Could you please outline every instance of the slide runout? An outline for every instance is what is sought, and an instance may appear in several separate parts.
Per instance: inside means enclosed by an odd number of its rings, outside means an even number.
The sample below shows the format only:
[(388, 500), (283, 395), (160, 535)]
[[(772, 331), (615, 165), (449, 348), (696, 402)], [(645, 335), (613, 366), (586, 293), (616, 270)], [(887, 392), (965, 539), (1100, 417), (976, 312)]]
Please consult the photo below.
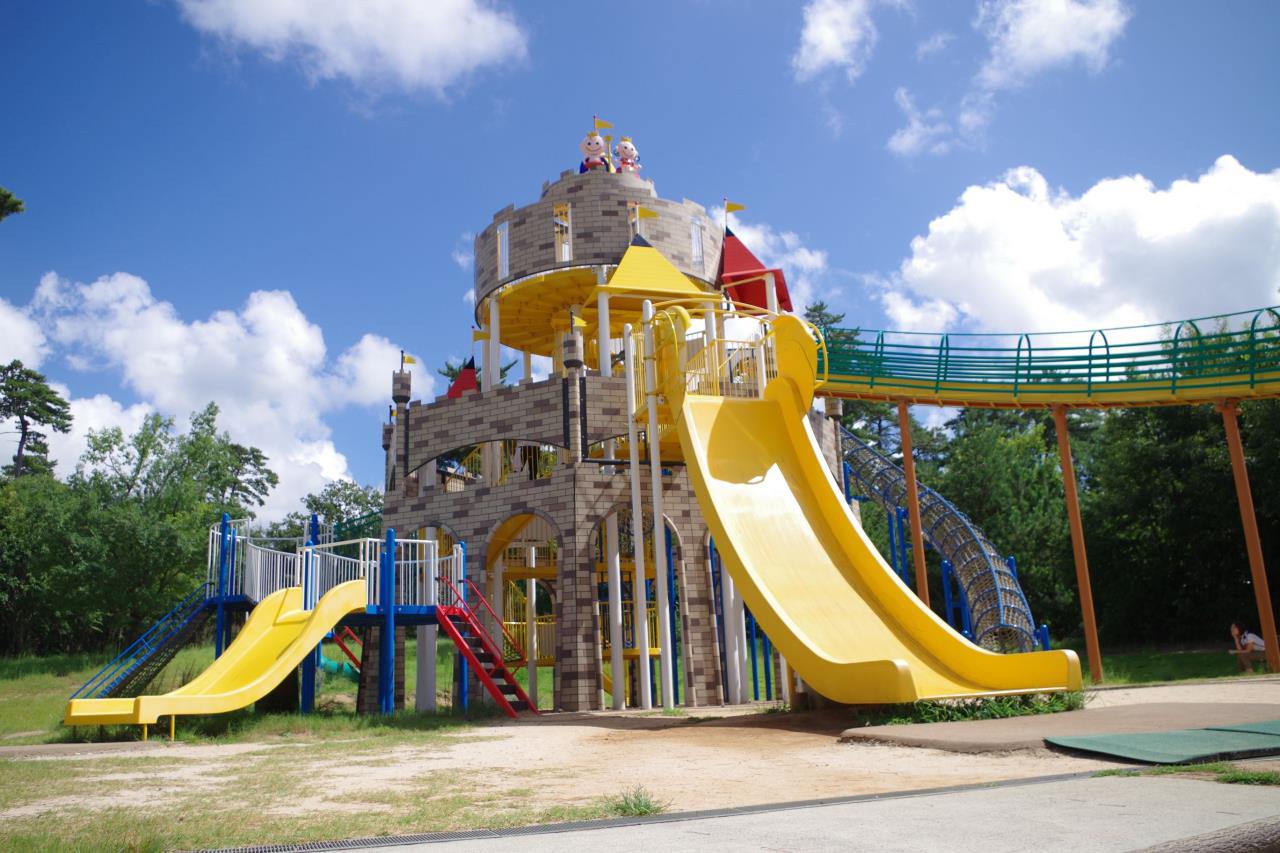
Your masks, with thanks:
[(774, 325), (780, 375), (768, 384), (764, 400), (671, 394), (678, 402), (678, 431), (691, 479), (725, 565), (759, 623), (797, 672), (823, 696), (845, 703), (905, 702), (923, 699), (1081, 688), (1079, 663), (1073, 651), (1060, 651), (1002, 655), (977, 648), (924, 606), (894, 574), (856, 524), (826, 466), (804, 413), (812, 399), (816, 350), (808, 331), (794, 318), (779, 318)]
[(165, 716), (223, 713), (245, 707), (269, 693), (321, 642), (326, 633), (350, 613), (366, 609), (367, 591), (363, 579), (337, 585), (322, 597), (312, 611), (300, 610), (301, 592), (299, 588), (284, 589), (267, 597), (255, 608), (234, 643), (206, 671), (184, 687), (167, 694), (126, 699), (71, 700), (63, 720), (67, 725), (150, 724)]

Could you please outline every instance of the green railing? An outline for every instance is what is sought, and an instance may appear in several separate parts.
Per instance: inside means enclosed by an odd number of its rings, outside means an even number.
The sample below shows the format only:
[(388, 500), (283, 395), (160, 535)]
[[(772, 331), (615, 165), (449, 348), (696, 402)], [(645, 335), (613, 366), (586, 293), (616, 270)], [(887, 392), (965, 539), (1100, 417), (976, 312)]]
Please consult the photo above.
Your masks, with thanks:
[(897, 390), (925, 393), (955, 392), (957, 385), (972, 385), (976, 391), (1011, 393), (1016, 396), (1080, 394), (1086, 397), (1167, 391), (1171, 396), (1193, 389), (1254, 389), (1259, 382), (1280, 382), (1280, 306), (1202, 318), (1174, 323), (1067, 332), (1006, 335), (971, 333), (932, 334), (908, 332), (825, 329), (830, 384), (836, 391), (843, 383), (892, 393)]

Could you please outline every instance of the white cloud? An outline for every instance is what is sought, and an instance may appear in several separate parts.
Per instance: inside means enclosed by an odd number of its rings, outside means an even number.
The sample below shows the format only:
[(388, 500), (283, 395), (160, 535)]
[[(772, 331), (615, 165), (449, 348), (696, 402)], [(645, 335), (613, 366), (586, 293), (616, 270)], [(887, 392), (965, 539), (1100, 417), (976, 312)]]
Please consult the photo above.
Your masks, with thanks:
[(990, 91), (1020, 86), (1032, 77), (1047, 70), (1081, 62), (1092, 72), (1098, 72), (1107, 65), (1112, 44), (1122, 33), (1131, 13), (1120, 0), (982, 0), (975, 26), (990, 42), (990, 54), (977, 76), (981, 87)]
[[(779, 268), (783, 270), (795, 311), (800, 314), (811, 303), (819, 299), (828, 300), (840, 293), (839, 289), (830, 285), (827, 278), (830, 271), (827, 251), (806, 246), (797, 233), (776, 229), (768, 223), (747, 223), (736, 214), (729, 214), (728, 221), (731, 229), (754, 255), (768, 268)], [(712, 207), (709, 214), (713, 221), (720, 221), (724, 215), (723, 207)]]
[(42, 362), (47, 349), (46, 339), (38, 324), (25, 311), (14, 306), (4, 299), (0, 297), (0, 364), (6, 364), (15, 359), (20, 359), (26, 366), (37, 370)]
[(455, 243), (454, 247), (451, 252), (451, 258), (458, 267), (465, 271), (471, 271), (474, 265), (474, 234), (470, 232), (464, 232)]
[(68, 401), (73, 419), (70, 432), (66, 434), (51, 432), (48, 437), (50, 456), (56, 463), (55, 472), (63, 478), (75, 470), (77, 462), (87, 446), (88, 433), (118, 426), (127, 436), (138, 430), (146, 417), (154, 411), (150, 405), (140, 402), (126, 407), (106, 394), (99, 394), (86, 398), (74, 398), (69, 388), (58, 383), (50, 383)]
[(880, 298), (893, 326), (907, 330), (1046, 331), (1160, 322), (1275, 304), (1280, 288), (1280, 171), (1254, 173), (1230, 156), (1222, 156), (1202, 175), (1159, 188), (1140, 174), (1101, 180), (1078, 197), (1051, 187), (1043, 175), (1029, 166), (1011, 170), (996, 182), (967, 188), (954, 208), (930, 222), (928, 233), (911, 241), (911, 254), (889, 280), (880, 282)]
[(527, 35), (511, 13), (490, 0), (304, 0), (177, 0), (183, 18), (196, 28), (236, 46), (258, 50), (274, 61), (296, 60), (312, 80), (345, 79), (362, 86), (428, 90), (442, 96), (447, 88), (475, 71), (488, 66), (502, 66), (523, 60), (527, 54)]
[(803, 9), (803, 26), (800, 43), (790, 60), (796, 80), (803, 82), (813, 78), (829, 68), (842, 68), (849, 82), (853, 82), (861, 75), (878, 39), (878, 33), (871, 16), (872, 0), (811, 0)]
[(469, 305), (474, 305), (476, 301), (475, 288), (469, 288), (462, 294), (462, 301)]
[(944, 50), (950, 42), (954, 40), (954, 35), (948, 32), (937, 32), (917, 44), (915, 51), (915, 57), (918, 61), (922, 61)]
[(926, 151), (931, 154), (945, 154), (951, 147), (952, 127), (943, 120), (941, 110), (934, 108), (920, 112), (907, 89), (900, 87), (895, 91), (895, 101), (907, 120), (907, 125), (894, 132), (885, 145), (888, 150), (899, 156), (910, 157)]
[[(261, 447), (282, 480), (262, 513), (270, 519), (296, 508), (304, 494), (319, 490), (329, 480), (350, 476), (346, 459), (334, 446), (325, 416), (347, 407), (378, 407), (389, 397), (391, 372), (399, 365), (399, 346), (371, 333), (330, 360), (321, 329), (304, 315), (288, 291), (255, 291), (237, 310), (220, 310), (203, 320), (185, 321), (172, 304), (155, 298), (146, 280), (119, 272), (86, 284), (69, 282), (51, 273), (42, 278), (29, 310), (71, 365), (118, 373), (122, 384), (141, 401), (128, 408), (104, 395), (73, 402), (79, 433), (63, 438), (61, 457), (68, 466), (84, 443), (82, 427), (117, 424), (132, 429), (151, 410), (183, 421), (212, 400), (221, 408), (220, 422), (236, 441)], [(435, 381), (426, 371), (414, 391), (429, 400)]]

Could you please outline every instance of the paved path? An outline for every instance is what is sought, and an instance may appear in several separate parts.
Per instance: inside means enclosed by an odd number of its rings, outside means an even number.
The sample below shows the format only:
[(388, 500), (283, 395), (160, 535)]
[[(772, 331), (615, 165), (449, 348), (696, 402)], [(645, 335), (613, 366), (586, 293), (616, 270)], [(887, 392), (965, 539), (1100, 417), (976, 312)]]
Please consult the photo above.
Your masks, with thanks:
[(1147, 704), (1093, 708), (1067, 712), (988, 720), (851, 728), (841, 734), (842, 741), (869, 741), (970, 753), (992, 752), (1044, 748), (1044, 737), (1163, 731), (1228, 725), (1280, 719), (1280, 704), (1257, 703), (1160, 702)]
[(522, 853), (573, 850), (610, 851), (658, 850), (669, 851), (819, 851), (852, 850), (899, 851), (940, 850), (982, 853), (1031, 850), (1129, 851), (1211, 833), (1223, 833), (1229, 848), (1232, 834), (1268, 834), (1280, 842), (1280, 793), (1276, 788), (1241, 786), (1175, 777), (1088, 777), (928, 794), (871, 798), (834, 804), (753, 811), (726, 816), (682, 818), (678, 815), (604, 828), (475, 837), (462, 841), (382, 848), (400, 850), (518, 851)]

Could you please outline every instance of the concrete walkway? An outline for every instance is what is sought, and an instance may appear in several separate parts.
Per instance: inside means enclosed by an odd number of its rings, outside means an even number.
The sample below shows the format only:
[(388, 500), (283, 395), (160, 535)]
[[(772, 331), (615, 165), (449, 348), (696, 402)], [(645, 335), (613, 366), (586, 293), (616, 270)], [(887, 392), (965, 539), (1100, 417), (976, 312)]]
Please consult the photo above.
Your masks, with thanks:
[(1252, 787), (1173, 777), (1086, 777), (936, 793), (869, 798), (824, 805), (763, 809), (723, 816), (681, 818), (678, 814), (606, 827), (558, 831), (521, 831), (418, 845), (387, 846), (383, 850), (538, 851), (591, 850), (735, 851), (746, 850), (799, 851), (869, 850), (882, 851), (941, 850), (982, 853), (1031, 850), (1129, 851), (1211, 834), (1224, 846), (1195, 849), (1239, 849), (1238, 840), (1264, 838), (1280, 844), (1280, 794), (1275, 787)]
[(841, 740), (846, 742), (867, 741), (968, 753), (998, 752), (1045, 748), (1044, 737), (1163, 731), (1230, 725), (1280, 719), (1280, 704), (1252, 703), (1160, 702), (1147, 704), (1091, 708), (1076, 711), (989, 720), (849, 728), (842, 733)]

